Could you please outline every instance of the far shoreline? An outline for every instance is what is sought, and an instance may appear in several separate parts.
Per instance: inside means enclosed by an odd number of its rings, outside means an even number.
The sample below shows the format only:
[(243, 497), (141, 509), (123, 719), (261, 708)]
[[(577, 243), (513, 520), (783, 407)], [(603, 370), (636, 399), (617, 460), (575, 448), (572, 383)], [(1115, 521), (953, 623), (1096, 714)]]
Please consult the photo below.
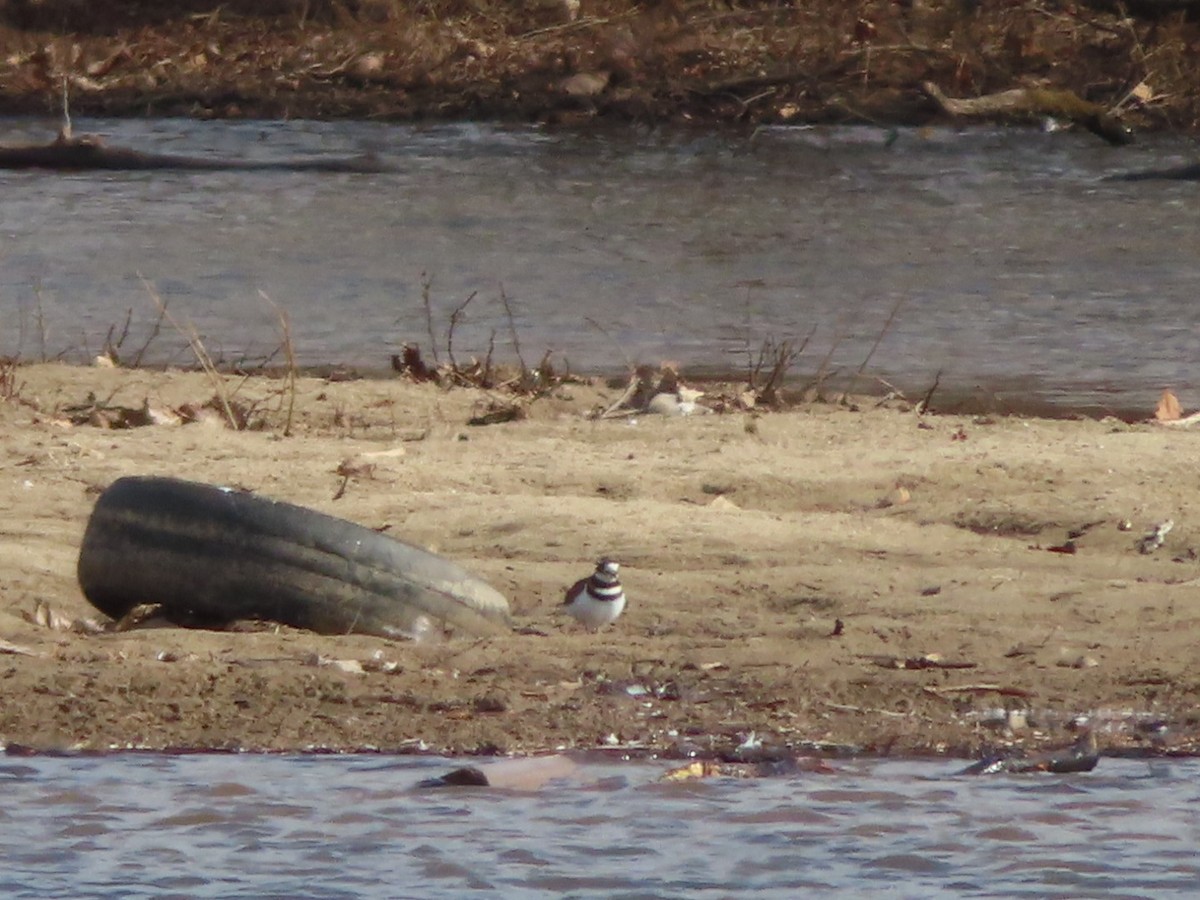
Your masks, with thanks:
[(788, 7), (756, 0), (733, 7), (705, 2), (639, 5), (628, 0), (549, 0), (520, 4), (350, 4), (321, 0), (295, 5), (229, 1), (199, 14), (195, 4), (71, 3), (47, 0), (0, 11), (7, 55), (0, 63), (0, 114), (57, 115), (65, 90), (76, 115), (183, 115), (194, 118), (356, 118), (400, 122), (480, 121), (571, 124), (602, 120), (646, 124), (677, 122), (740, 125), (799, 123), (927, 124), (946, 119), (936, 91), (958, 103), (1015, 90), (1036, 92), (1041, 100), (1000, 110), (997, 121), (1037, 121), (1050, 109), (1091, 128), (1097, 115), (1115, 114), (1137, 131), (1200, 132), (1200, 62), (1194, 52), (1200, 25), (1178, 9), (1155, 17), (1152, 9), (1092, 0), (1052, 11), (1033, 0), (1002, 4), (865, 3), (853, 7), (831, 0)]

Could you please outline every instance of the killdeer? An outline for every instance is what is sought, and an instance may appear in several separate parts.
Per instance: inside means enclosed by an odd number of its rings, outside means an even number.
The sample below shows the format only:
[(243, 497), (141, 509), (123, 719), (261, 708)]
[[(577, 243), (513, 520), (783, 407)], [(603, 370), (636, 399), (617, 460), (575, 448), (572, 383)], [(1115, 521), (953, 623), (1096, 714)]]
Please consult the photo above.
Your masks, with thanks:
[(565, 611), (592, 632), (615, 621), (621, 614), (626, 604), (626, 598), (618, 577), (619, 565), (616, 561), (603, 557), (598, 562), (594, 571), (589, 577), (579, 580), (567, 591), (564, 605)]

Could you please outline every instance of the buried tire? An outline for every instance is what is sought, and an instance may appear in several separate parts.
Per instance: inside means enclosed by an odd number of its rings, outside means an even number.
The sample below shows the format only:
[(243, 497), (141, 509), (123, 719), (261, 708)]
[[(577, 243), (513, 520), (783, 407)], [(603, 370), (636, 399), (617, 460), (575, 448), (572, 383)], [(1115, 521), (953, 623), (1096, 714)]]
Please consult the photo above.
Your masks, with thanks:
[(437, 624), (476, 634), (494, 633), (508, 628), (509, 604), (500, 593), (453, 562), (361, 526), (309, 509), (232, 489), (162, 477), (128, 477), (117, 480), (100, 495), (84, 534), (78, 564), (78, 579), (88, 602), (112, 618), (120, 618), (139, 604), (158, 604), (173, 620), (220, 624), (237, 619), (269, 620), (326, 634), (360, 633), (390, 637), (418, 637)]

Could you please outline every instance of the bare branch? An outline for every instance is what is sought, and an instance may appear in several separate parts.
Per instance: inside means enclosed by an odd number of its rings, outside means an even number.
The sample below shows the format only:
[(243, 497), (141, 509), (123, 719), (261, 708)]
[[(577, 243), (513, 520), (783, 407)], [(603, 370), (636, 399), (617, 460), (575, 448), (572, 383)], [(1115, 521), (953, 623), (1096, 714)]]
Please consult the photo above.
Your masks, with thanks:
[(426, 320), (430, 349), (433, 356), (435, 369), (440, 364), (434, 330), (431, 300), (432, 277), (423, 272), (421, 276), (422, 282), (422, 297)]
[(216, 399), (230, 427), (236, 430), (241, 430), (241, 424), (234, 412), (224, 380), (218, 371), (199, 334), (190, 322), (185, 329), (167, 310), (166, 305), (154, 287), (139, 271), (136, 275), (162, 315), (188, 343), (193, 354), (213, 386)]
[(456, 327), (463, 317), (467, 308), (477, 295), (477, 291), (472, 291), (470, 295), (457, 307), (451, 313), (446, 337), (447, 353), (453, 374), (457, 376), (461, 376), (461, 369), (455, 358), (453, 351), (453, 340)]

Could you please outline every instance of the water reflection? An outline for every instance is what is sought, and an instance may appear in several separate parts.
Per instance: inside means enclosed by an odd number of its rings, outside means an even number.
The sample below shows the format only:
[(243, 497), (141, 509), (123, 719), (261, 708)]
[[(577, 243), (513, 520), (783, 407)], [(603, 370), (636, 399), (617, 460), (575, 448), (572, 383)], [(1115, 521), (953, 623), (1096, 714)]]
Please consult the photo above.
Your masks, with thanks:
[(879, 894), (888, 897), (1159, 897), (1193, 892), (1200, 879), (1197, 761), (1106, 761), (1091, 775), (981, 778), (953, 777), (953, 763), (839, 762), (839, 774), (765, 780), (655, 784), (663, 768), (647, 764), (585, 765), (579, 782), (534, 793), (456, 789), (417, 793), (411, 787), (447, 761), (372, 757), (138, 756), (36, 758), (0, 765), (6, 792), (0, 847), (5, 862), (0, 889), (13, 897), (250, 896), (262, 897), (463, 896), (709, 897)]

